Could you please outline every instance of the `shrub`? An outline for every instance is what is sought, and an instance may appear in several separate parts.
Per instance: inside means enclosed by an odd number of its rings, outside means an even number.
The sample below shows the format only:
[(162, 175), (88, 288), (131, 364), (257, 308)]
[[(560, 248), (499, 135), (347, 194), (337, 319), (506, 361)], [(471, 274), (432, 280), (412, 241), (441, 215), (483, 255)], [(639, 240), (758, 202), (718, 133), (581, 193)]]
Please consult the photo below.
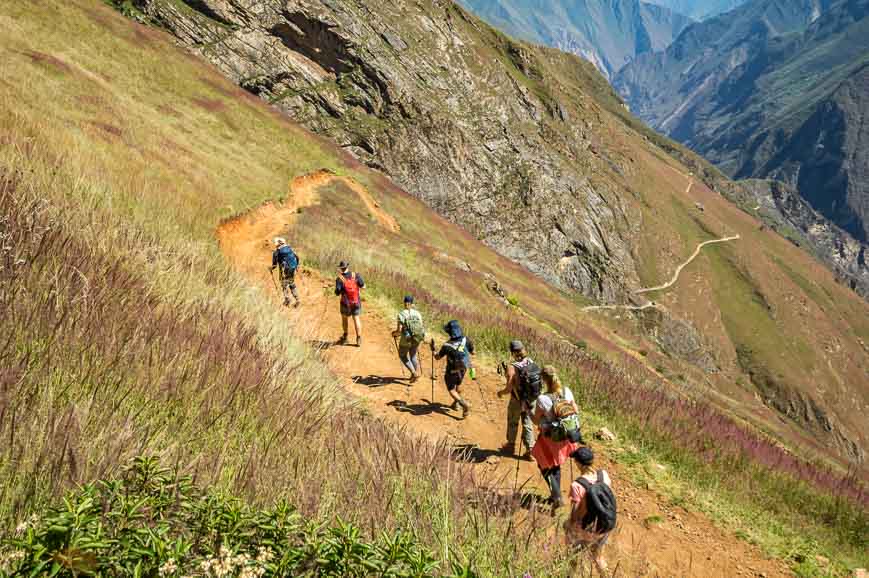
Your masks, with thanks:
[[(283, 500), (271, 508), (255, 509), (236, 498), (198, 488), (190, 477), (160, 466), (155, 458), (139, 457), (116, 478), (93, 482), (68, 495), (65, 499), (18, 527), (16, 536), (0, 548), (7, 572), (15, 574), (66, 576), (85, 574), (151, 576), (236, 576), (247, 578), (296, 575), (337, 576), (430, 576), (440, 568), (436, 558), (406, 533), (382, 534), (374, 541), (365, 540), (357, 527), (339, 521), (329, 528), (306, 520)], [(457, 564), (438, 575), (476, 576), (470, 568)]]

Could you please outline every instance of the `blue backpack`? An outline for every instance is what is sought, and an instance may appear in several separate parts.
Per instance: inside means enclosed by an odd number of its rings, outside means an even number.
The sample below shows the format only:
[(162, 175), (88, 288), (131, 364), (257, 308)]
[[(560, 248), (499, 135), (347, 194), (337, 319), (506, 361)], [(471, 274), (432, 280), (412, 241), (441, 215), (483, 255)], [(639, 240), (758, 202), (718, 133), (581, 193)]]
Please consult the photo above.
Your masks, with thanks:
[(297, 256), (289, 246), (285, 245), (277, 249), (277, 259), (282, 271), (289, 273), (293, 273), (298, 267), (299, 261)]
[(467, 370), (471, 367), (471, 361), (469, 353), (467, 350), (467, 337), (462, 337), (457, 341), (452, 340), (445, 343), (445, 346), (448, 350), (449, 370), (453, 372), (459, 372)]

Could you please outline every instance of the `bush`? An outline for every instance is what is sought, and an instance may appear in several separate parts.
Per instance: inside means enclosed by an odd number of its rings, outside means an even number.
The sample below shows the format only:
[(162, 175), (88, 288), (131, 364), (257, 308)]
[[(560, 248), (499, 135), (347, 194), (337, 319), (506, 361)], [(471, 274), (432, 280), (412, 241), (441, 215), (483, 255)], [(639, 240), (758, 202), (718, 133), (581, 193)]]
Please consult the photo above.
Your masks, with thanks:
[[(253, 509), (237, 498), (199, 489), (189, 477), (161, 467), (155, 459), (139, 457), (118, 478), (91, 483), (68, 495), (64, 501), (16, 528), (16, 536), (0, 547), (0, 571), (31, 575), (72, 576), (83, 574), (149, 576), (237, 576), (241, 578), (298, 575), (331, 576), (430, 576), (439, 569), (437, 559), (406, 533), (382, 534), (375, 542), (365, 540), (356, 526), (338, 521), (330, 528), (303, 519), (293, 508), (283, 501), (269, 509)], [(457, 564), (441, 575), (476, 576), (470, 569)]]

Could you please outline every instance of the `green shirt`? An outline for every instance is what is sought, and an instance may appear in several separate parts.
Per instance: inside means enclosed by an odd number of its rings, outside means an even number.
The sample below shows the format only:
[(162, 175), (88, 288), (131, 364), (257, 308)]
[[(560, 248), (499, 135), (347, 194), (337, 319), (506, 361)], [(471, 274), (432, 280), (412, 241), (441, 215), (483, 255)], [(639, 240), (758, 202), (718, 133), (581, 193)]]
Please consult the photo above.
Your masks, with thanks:
[(401, 324), (402, 329), (400, 341), (400, 346), (407, 347), (411, 346), (411, 337), (409, 332), (406, 327), (406, 323), (411, 316), (418, 318), (422, 323), (422, 316), (416, 309), (412, 308), (408, 309), (404, 309), (399, 312), (397, 318), (399, 324)]

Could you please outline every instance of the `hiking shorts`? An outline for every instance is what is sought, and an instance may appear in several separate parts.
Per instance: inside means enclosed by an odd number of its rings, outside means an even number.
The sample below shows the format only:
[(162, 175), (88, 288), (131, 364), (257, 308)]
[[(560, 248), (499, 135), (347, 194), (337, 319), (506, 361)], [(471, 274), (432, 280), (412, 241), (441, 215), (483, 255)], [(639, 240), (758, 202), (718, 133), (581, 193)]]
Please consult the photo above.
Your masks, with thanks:
[(341, 315), (345, 317), (360, 316), (362, 311), (362, 306), (361, 302), (355, 305), (347, 304), (342, 301), (340, 304)]
[(449, 371), (445, 373), (444, 378), (445, 383), (448, 391), (453, 391), (462, 384), (466, 371), (467, 370), (461, 370), (457, 371)]

